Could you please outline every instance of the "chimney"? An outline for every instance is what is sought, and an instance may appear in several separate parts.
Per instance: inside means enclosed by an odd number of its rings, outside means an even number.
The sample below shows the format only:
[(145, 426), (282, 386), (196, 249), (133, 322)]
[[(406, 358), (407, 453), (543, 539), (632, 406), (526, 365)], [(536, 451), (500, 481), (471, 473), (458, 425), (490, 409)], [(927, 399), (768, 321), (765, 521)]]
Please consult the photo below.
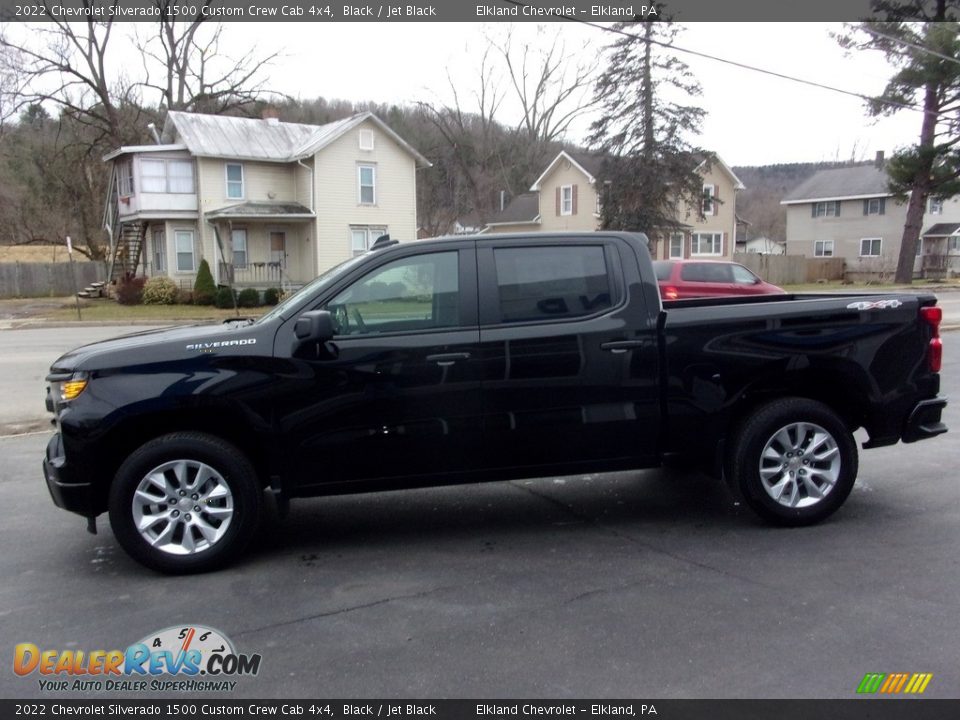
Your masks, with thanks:
[(279, 112), (275, 106), (267, 105), (262, 108), (261, 116), (268, 124), (275, 125), (279, 123)]
[(884, 151), (880, 150), (876, 152), (875, 165), (876, 168), (882, 170), (884, 166)]

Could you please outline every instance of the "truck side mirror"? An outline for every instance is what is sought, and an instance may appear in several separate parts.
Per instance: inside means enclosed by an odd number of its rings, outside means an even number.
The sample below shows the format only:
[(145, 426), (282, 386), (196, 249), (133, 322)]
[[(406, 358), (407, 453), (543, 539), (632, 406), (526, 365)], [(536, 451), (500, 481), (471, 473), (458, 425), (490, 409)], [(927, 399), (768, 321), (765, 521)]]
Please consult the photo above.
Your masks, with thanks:
[(295, 322), (294, 332), (299, 342), (325, 343), (334, 337), (334, 325), (331, 313), (325, 310), (315, 310), (306, 312), (300, 315)]

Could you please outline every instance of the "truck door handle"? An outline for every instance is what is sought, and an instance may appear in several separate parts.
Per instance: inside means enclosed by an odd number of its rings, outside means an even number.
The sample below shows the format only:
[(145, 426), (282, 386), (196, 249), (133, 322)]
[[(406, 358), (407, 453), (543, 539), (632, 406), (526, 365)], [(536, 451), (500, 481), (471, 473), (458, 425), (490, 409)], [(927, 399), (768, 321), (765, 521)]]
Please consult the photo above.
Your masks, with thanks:
[(459, 352), (455, 353), (437, 354), (428, 355), (425, 360), (435, 362), (440, 366), (445, 367), (450, 366), (459, 360), (464, 360), (469, 359), (471, 353), (465, 352)]
[(617, 354), (623, 353), (630, 349), (639, 348), (643, 346), (644, 342), (640, 340), (624, 340), (622, 341), (614, 341), (606, 342), (601, 344), (601, 349), (607, 351)]

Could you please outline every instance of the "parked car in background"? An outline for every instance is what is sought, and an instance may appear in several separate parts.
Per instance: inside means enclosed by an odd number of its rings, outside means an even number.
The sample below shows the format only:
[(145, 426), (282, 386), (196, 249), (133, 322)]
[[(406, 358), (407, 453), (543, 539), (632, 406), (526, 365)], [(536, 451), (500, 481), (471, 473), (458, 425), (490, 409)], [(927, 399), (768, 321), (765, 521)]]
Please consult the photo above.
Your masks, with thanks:
[(698, 297), (785, 294), (783, 289), (764, 281), (744, 266), (728, 261), (679, 260), (666, 260), (653, 263), (662, 298), (666, 300), (671, 300)]

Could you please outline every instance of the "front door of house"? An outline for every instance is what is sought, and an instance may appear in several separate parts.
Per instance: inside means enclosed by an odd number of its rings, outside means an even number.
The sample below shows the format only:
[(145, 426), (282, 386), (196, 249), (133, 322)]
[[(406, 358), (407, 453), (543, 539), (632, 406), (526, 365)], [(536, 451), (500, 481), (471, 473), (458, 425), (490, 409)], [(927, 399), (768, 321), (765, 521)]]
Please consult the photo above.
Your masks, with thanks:
[(276, 263), (282, 269), (286, 269), (286, 233), (283, 231), (272, 231), (269, 233), (270, 239), (270, 263)]

